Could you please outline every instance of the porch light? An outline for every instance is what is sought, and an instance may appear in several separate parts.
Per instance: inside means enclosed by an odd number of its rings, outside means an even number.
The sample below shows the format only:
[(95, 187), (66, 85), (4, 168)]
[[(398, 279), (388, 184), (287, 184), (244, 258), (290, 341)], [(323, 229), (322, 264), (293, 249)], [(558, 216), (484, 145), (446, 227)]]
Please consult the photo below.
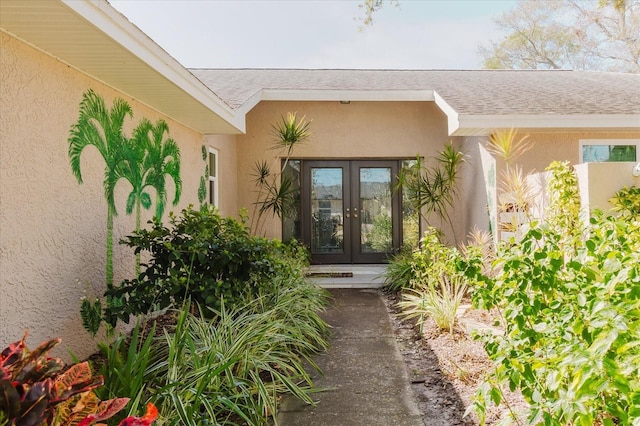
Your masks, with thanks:
[(636, 164), (632, 171), (632, 175), (635, 177), (639, 177), (640, 175), (640, 162)]

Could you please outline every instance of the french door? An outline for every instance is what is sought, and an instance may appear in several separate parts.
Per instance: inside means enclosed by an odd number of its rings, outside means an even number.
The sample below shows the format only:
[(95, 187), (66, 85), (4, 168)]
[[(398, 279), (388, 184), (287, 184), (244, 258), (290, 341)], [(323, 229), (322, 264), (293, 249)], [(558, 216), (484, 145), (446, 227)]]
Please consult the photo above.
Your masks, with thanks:
[(313, 263), (323, 264), (332, 263), (380, 263), (386, 261), (389, 255), (400, 246), (401, 235), (400, 198), (393, 189), (398, 170), (398, 162), (383, 160), (342, 160), (338, 161), (303, 161), (302, 222), (302, 239), (310, 248)]

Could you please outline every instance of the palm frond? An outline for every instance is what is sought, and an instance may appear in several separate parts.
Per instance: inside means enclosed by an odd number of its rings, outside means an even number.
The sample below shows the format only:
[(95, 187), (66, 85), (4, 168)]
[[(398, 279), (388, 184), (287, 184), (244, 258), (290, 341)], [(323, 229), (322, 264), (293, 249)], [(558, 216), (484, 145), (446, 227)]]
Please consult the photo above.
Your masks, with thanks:
[(502, 193), (499, 198), (501, 210), (511, 212), (526, 212), (532, 203), (535, 194), (524, 173), (520, 166), (506, 168), (502, 173), (501, 183), (500, 188)]
[(131, 215), (133, 212), (136, 203), (137, 197), (137, 193), (136, 195), (135, 191), (131, 191), (128, 196), (126, 203), (126, 210), (125, 210), (127, 215)]
[(271, 171), (269, 166), (265, 160), (256, 161), (253, 168), (254, 173), (251, 175), (255, 178), (254, 181), (257, 185), (261, 186), (267, 184), (267, 178), (271, 175)]
[(273, 126), (273, 132), (276, 139), (276, 146), (285, 148), (287, 151), (287, 157), (289, 157), (295, 145), (304, 141), (311, 136), (310, 128), (310, 122), (306, 121), (306, 116), (298, 119), (296, 113), (289, 113), (281, 118), (281, 122)]
[(528, 135), (518, 137), (518, 132), (514, 128), (507, 130), (498, 130), (490, 136), (486, 149), (491, 153), (500, 157), (503, 158), (506, 163), (509, 164), (533, 147)]

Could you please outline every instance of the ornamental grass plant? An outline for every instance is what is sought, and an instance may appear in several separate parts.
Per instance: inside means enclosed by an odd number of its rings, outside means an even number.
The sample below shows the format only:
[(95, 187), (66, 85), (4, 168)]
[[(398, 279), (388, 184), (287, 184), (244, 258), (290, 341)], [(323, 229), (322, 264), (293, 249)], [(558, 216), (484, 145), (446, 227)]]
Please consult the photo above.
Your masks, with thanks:
[(157, 364), (152, 366), (155, 376), (162, 378), (161, 386), (151, 391), (162, 418), (170, 425), (233, 424), (238, 421), (253, 425), (267, 424), (268, 417), (275, 423), (280, 397), (287, 392), (309, 404), (314, 404), (309, 394), (314, 391), (312, 380), (304, 367), (305, 363), (317, 368), (310, 355), (327, 347), (326, 334), (327, 326), (317, 313), (326, 297), (323, 290), (303, 284), (292, 286), (282, 286), (275, 293), (229, 309), (223, 306), (212, 315), (205, 315), (201, 308), (195, 315), (184, 307), (179, 313), (174, 332), (165, 332), (164, 338), (155, 346)]
[(421, 248), (407, 255), (400, 256), (397, 264), (392, 266), (388, 286), (402, 287), (402, 300), (397, 304), (406, 318), (415, 318), (421, 333), (426, 319), (431, 318), (441, 330), (452, 333), (457, 321), (457, 311), (468, 290), (467, 279), (460, 268), (462, 265), (473, 264), (473, 257), (478, 264), (480, 254), (476, 251), (468, 251), (466, 260), (464, 255), (455, 248), (446, 246), (439, 240), (437, 229), (429, 228), (425, 233), (421, 243)]
[(107, 363), (100, 369), (105, 376), (105, 394), (131, 395), (134, 409), (152, 400), (160, 412), (156, 424), (179, 425), (234, 424), (267, 425), (270, 418), (275, 424), (279, 401), (283, 394), (289, 393), (309, 404), (313, 404), (310, 394), (316, 391), (305, 366), (318, 369), (310, 355), (327, 348), (328, 325), (318, 315), (328, 301), (328, 292), (294, 277), (285, 276), (276, 279), (262, 290), (263, 294), (230, 307), (222, 303), (219, 310), (198, 305), (195, 310), (190, 301), (186, 301), (182, 308), (166, 314), (176, 320), (154, 338), (153, 326), (144, 339), (139, 335), (139, 326), (135, 327), (130, 340), (121, 335), (110, 345), (103, 345)]

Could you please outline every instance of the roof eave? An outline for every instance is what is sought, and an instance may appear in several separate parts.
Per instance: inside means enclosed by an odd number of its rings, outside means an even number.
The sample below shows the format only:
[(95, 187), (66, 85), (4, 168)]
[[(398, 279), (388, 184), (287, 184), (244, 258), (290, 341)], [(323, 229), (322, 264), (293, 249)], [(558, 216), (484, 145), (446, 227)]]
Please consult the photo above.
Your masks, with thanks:
[[(245, 130), (244, 117), (237, 114), (213, 92), (145, 34), (105, 1), (75, 0), (48, 0), (42, 5), (55, 8), (56, 13), (69, 19), (75, 24), (73, 30), (79, 32), (80, 37), (69, 37), (62, 23), (46, 18), (44, 8), (39, 8), (35, 2), (4, 0), (0, 3), (2, 7), (2, 29), (10, 34), (87, 75), (112, 87), (201, 133), (239, 133)], [(83, 55), (81, 48), (86, 49), (86, 43), (95, 42), (101, 46), (103, 58), (97, 61), (95, 55)], [(115, 61), (119, 67), (114, 71)], [(85, 39), (77, 40), (85, 34)]]
[(329, 90), (325, 89), (321, 90), (279, 89), (263, 89), (261, 99), (265, 101), (273, 100), (282, 101), (434, 101), (434, 94), (432, 90), (355, 90), (349, 89)]
[(255, 93), (235, 111), (243, 116), (253, 109), (256, 105), (262, 101), (294, 101), (309, 102), (317, 101), (356, 102), (378, 102), (382, 101), (391, 102), (416, 101), (435, 101), (433, 90), (353, 90), (345, 89), (335, 90), (291, 89), (261, 89)]
[(577, 130), (583, 129), (596, 130), (613, 130), (640, 131), (640, 114), (593, 114), (571, 115), (468, 115), (458, 114), (453, 122), (450, 117), (449, 135), (454, 136), (478, 136), (489, 135), (496, 129), (505, 129), (512, 128), (537, 130), (554, 129)]
[[(125, 49), (129, 51), (155, 71), (167, 79), (167, 83), (175, 85), (191, 98), (184, 101), (189, 102), (193, 99), (208, 109), (212, 114), (226, 122), (228, 126), (220, 126), (214, 125), (205, 118), (181, 117), (181, 121), (204, 133), (237, 133), (245, 131), (244, 117), (238, 117), (230, 107), (220, 98), (176, 60), (159, 46), (154, 41), (117, 11), (105, 1), (96, 1), (60, 0), (66, 5), (117, 42)], [(175, 110), (166, 112), (171, 116), (180, 116), (180, 106), (175, 106)], [(135, 95), (135, 85), (131, 85), (126, 92)]]

